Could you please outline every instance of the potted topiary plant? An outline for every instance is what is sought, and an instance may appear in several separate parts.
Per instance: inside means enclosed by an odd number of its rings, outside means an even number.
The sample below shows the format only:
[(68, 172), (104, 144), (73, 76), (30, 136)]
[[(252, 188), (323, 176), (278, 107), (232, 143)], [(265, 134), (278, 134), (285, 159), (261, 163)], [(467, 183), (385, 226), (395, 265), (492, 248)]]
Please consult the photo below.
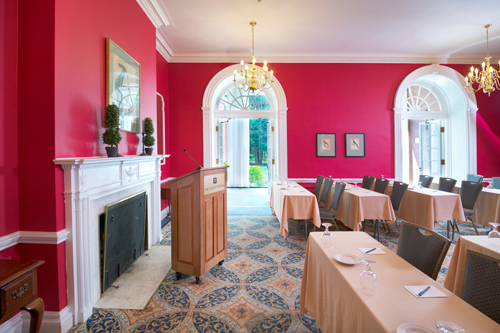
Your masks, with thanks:
[(106, 129), (102, 136), (104, 143), (110, 145), (109, 147), (105, 147), (108, 157), (116, 157), (118, 153), (118, 145), (122, 138), (119, 132), (119, 110), (118, 106), (114, 104), (111, 104), (105, 107), (105, 125)]
[(154, 127), (152, 119), (148, 117), (146, 117), (144, 121), (144, 131), (145, 135), (144, 140), (144, 145), (149, 148), (145, 148), (146, 154), (148, 155), (152, 155), (153, 149), (152, 147), (155, 143), (155, 138), (151, 135), (154, 134)]

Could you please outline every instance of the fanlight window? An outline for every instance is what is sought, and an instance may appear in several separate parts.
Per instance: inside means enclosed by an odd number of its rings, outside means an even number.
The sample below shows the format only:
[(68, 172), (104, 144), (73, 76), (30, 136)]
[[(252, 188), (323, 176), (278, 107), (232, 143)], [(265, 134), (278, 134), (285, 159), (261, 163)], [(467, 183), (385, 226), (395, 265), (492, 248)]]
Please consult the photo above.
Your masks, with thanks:
[(264, 93), (260, 92), (256, 93), (251, 93), (248, 91), (241, 90), (236, 88), (231, 88), (225, 92), (219, 101), (218, 108), (219, 111), (241, 110), (246, 111), (270, 111), (271, 107), (267, 97)]
[(441, 106), (439, 101), (435, 94), (428, 89), (424, 87), (414, 85), (416, 86), (410, 86), (407, 91), (407, 112), (441, 112)]

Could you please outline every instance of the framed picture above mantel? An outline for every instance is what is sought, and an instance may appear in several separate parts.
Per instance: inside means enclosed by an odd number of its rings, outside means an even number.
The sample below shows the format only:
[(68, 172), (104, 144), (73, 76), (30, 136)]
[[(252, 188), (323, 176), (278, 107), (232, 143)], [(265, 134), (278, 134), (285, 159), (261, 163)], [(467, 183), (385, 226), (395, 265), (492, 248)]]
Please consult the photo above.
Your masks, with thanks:
[(345, 133), (345, 157), (365, 157), (365, 133)]
[(131, 57), (109, 38), (106, 38), (106, 104), (116, 104), (120, 110), (120, 130), (136, 133), (141, 133), (140, 106), (140, 64)]
[(336, 157), (336, 133), (316, 133), (316, 157)]

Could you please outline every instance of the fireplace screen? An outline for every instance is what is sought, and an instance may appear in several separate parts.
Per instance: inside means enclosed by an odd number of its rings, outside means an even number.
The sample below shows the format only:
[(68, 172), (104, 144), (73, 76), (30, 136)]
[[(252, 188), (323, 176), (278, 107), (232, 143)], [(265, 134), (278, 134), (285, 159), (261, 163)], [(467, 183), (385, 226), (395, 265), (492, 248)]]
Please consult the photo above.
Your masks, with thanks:
[(102, 271), (101, 279), (102, 283), (102, 292), (109, 288), (121, 274), (123, 274), (132, 263), (143, 254), (145, 246), (145, 229), (147, 196), (145, 191), (121, 200), (107, 206), (103, 221), (101, 224), (101, 247), (102, 259), (101, 263)]

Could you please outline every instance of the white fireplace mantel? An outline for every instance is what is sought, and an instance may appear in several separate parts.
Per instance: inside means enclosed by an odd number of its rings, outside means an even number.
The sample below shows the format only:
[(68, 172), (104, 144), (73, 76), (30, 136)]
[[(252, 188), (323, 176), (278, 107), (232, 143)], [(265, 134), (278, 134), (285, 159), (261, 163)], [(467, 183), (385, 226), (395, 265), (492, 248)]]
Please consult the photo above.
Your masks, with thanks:
[(126, 156), (113, 158), (101, 157), (67, 158), (59, 158), (54, 160), (55, 165), (61, 165), (64, 171), (64, 188), (66, 229), (71, 233), (66, 243), (66, 256), (68, 299), (68, 304), (73, 315), (74, 324), (83, 322), (91, 316), (93, 307), (100, 297), (99, 214), (104, 213), (106, 205), (146, 190), (148, 201), (147, 205), (148, 227), (147, 239), (148, 248), (159, 242), (161, 238), (161, 211), (160, 194), (161, 172), (160, 160), (166, 156), (160, 155), (154, 156)]

